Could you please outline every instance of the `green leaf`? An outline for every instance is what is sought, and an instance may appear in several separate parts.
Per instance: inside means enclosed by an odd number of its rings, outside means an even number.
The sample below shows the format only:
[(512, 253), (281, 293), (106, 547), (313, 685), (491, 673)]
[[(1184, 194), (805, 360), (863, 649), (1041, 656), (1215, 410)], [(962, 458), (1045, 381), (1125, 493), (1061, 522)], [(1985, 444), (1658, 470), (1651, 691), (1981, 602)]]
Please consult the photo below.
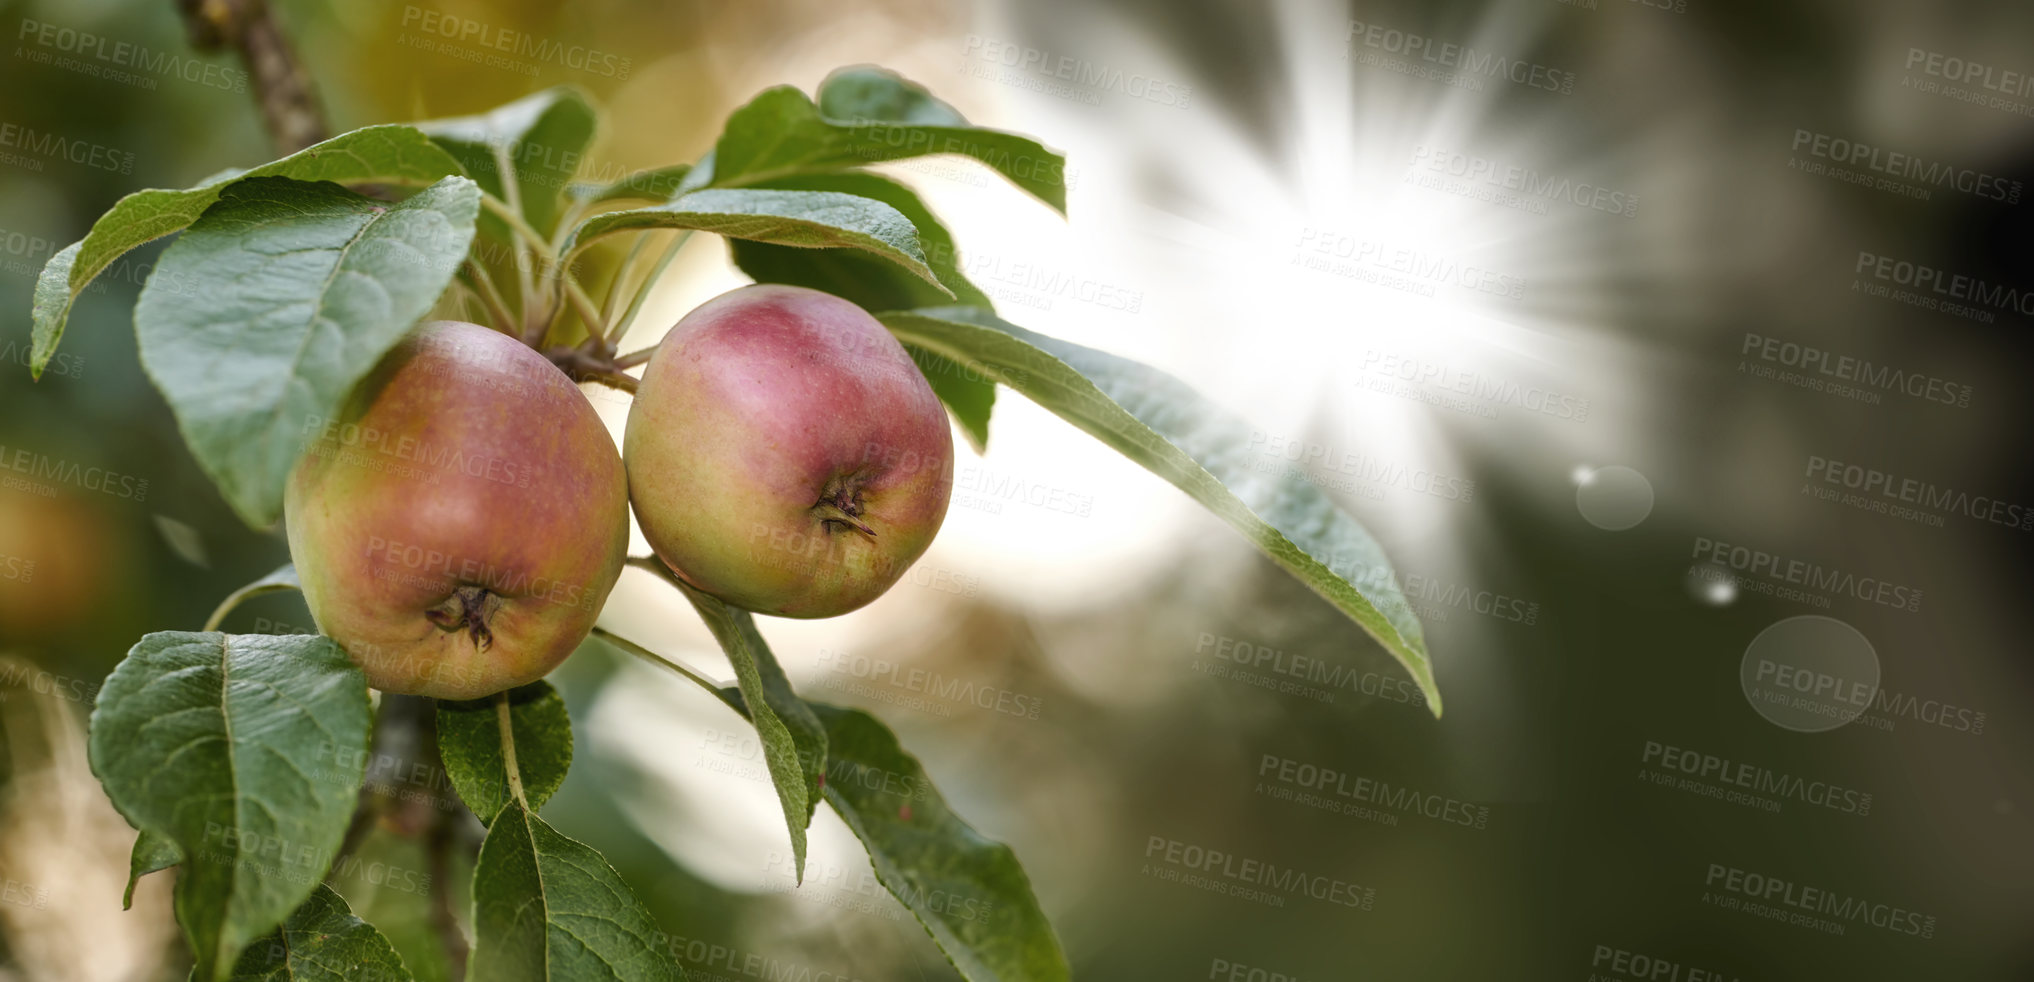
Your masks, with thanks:
[(1438, 717), (1442, 704), (1420, 625), (1401, 592), (1380, 544), (1353, 518), (1340, 510), (1317, 486), (1264, 473), (1249, 448), (1250, 425), (1213, 404), (1174, 377), (1127, 359), (1025, 330), (973, 307), (891, 312), (878, 317), (901, 339), (954, 359), (1022, 393), (1183, 490), (1241, 532), (1256, 546), (1357, 622), (1402, 663), (1425, 692), (1430, 710)]
[[(479, 189), (469, 179), (452, 176), (393, 206), (333, 186), (277, 178), (244, 180), (223, 191), (219, 201), (163, 254), (135, 309), (142, 364), (170, 405), (192, 454), (244, 520), (257, 528), (271, 523), (280, 512), (284, 487), (310, 432), (335, 415), (349, 392), (432, 306), (466, 256), (479, 206)], [(165, 280), (196, 288), (159, 289)]]
[(147, 831), (141, 831), (138, 835), (130, 856), (130, 874), (123, 898), (122, 910), (131, 909), (136, 885), (140, 878), (148, 874), (176, 866), (183, 862), (181, 850), (172, 842)]
[[(514, 176), (523, 216), (532, 227), (549, 235), (559, 215), (559, 202), (570, 183), (597, 128), (598, 114), (580, 91), (568, 86), (553, 87), (479, 115), (424, 121), (413, 124), (454, 157), (488, 194), (508, 201), (500, 169), (503, 155)], [(500, 236), (508, 230), (490, 215), (490, 231)]]
[(320, 883), (305, 902), (274, 932), (258, 941), (239, 958), (230, 979), (235, 982), (411, 982), (412, 976), (386, 937), (354, 914), (341, 896)]
[(875, 65), (857, 65), (834, 70), (821, 84), (817, 98), (817, 107), (821, 115), (833, 120), (846, 122), (875, 121), (934, 126), (967, 126), (966, 120), (955, 108), (931, 95), (927, 89), (893, 72)]
[(682, 979), (685, 973), (669, 955), (667, 937), (624, 881), (596, 850), (563, 835), (515, 802), (498, 814), (482, 846), (473, 879), (475, 941), (467, 978), (473, 982), (509, 982), (596, 979), (636, 982)]
[[(802, 249), (737, 239), (729, 244), (736, 265), (758, 282), (788, 284), (822, 290), (858, 304), (873, 313), (941, 304), (944, 294), (918, 279), (904, 274), (895, 266), (854, 249)], [(950, 232), (911, 189), (884, 176), (862, 173), (796, 175), (766, 183), (772, 189), (844, 193), (884, 202), (913, 222), (931, 270), (960, 303), (994, 309), (991, 299), (965, 277)], [(987, 428), (994, 401), (994, 385), (929, 352), (906, 346), (978, 452), (986, 449)]]
[[(970, 980), (1049, 980), (1069, 978), (1069, 968), (1058, 941), (1011, 849), (984, 837), (951, 812), (917, 760), (902, 750), (892, 732), (868, 713), (819, 703), (804, 703), (804, 713), (821, 722), (828, 752), (823, 795), (864, 844), (880, 882), (910, 909), (963, 975)], [(602, 639), (668, 669), (705, 688), (744, 718), (754, 719), (750, 707), (758, 704), (737, 687), (722, 687), (611, 632), (600, 632)], [(694, 592), (658, 566), (650, 567), (690, 596)], [(765, 657), (769, 653), (758, 635), (752, 642)], [(747, 622), (747, 612), (733, 611)]]
[(902, 273), (895, 266), (853, 249), (801, 249), (754, 241), (735, 241), (731, 246), (736, 264), (758, 282), (783, 283), (827, 291), (875, 312), (939, 305), (951, 300), (970, 305), (993, 308), (990, 298), (966, 278), (959, 268), (959, 256), (950, 233), (913, 190), (884, 176), (862, 173), (798, 175), (767, 182), (766, 189), (844, 194), (881, 202), (911, 221), (928, 266), (944, 289)]
[(753, 189), (697, 191), (656, 206), (607, 212), (585, 219), (568, 239), (561, 253), (567, 256), (604, 235), (627, 230), (654, 229), (694, 229), (725, 236), (807, 248), (838, 248), (863, 250), (900, 265), (928, 283), (942, 296), (951, 296), (927, 264), (912, 222), (892, 207), (879, 201), (839, 193)]
[(903, 346), (925, 376), (935, 393), (960, 425), (970, 444), (977, 453), (985, 453), (989, 422), (995, 398), (995, 384), (971, 373), (963, 365), (925, 348), (906, 342)]
[[(63, 335), (70, 309), (76, 298), (96, 274), (86, 275), (79, 282), (74, 276), (78, 257), (82, 248), (92, 242), (89, 233), (87, 238), (71, 244), (53, 255), (40, 271), (33, 291), (31, 356), (29, 365), (33, 379), (39, 380)], [(147, 240), (138, 240), (105, 259), (108, 264), (120, 254)]]
[[(962, 976), (974, 980), (1059, 980), (1071, 974), (1063, 951), (1010, 847), (980, 835), (949, 809), (919, 762), (904, 750), (881, 720), (859, 711), (800, 701), (804, 712), (821, 723), (828, 750), (824, 795), (866, 849), (879, 881), (916, 916)], [(750, 706), (758, 703), (737, 687), (723, 687), (611, 632), (599, 632), (604, 640), (704, 687), (746, 720), (756, 720)], [(651, 567), (689, 597), (695, 592), (660, 567)], [(767, 657), (769, 651), (759, 635), (752, 644)], [(752, 625), (747, 613), (727, 608)]]
[[(489, 824), (512, 799), (503, 749), (499, 699), (493, 697), (468, 701), (438, 701), (437, 722), (440, 756), (456, 791), (483, 824)], [(538, 810), (561, 785), (571, 764), (573, 740), (565, 702), (549, 683), (539, 680), (506, 693), (517, 769), (530, 810)]]
[(277, 569), (235, 591), (223, 600), (208, 619), (205, 630), (215, 630), (229, 613), (246, 600), (259, 595), (290, 590), (302, 590), (301, 583), (293, 564), (287, 563)]
[(38, 379), (60, 341), (71, 305), (88, 284), (114, 260), (142, 244), (188, 227), (234, 183), (252, 178), (278, 177), (349, 184), (379, 184), (420, 187), (460, 172), (460, 164), (414, 128), (402, 124), (360, 128), (251, 170), (221, 172), (193, 188), (181, 190), (149, 189), (127, 195), (99, 218), (85, 237), (52, 257), (41, 273), (35, 290), (31, 371)]
[(661, 202), (667, 201), (677, 194), (691, 168), (690, 164), (678, 164), (665, 167), (640, 171), (608, 184), (575, 183), (568, 188), (568, 194), (577, 200), (590, 203), (597, 202), (634, 199)]
[(934, 154), (959, 154), (982, 161), (1060, 213), (1065, 214), (1064, 157), (1025, 136), (969, 125), (963, 116), (918, 85), (874, 65), (836, 70), (820, 87), (818, 104), (792, 86), (769, 88), (731, 115), (712, 153), (688, 178), (688, 187), (734, 187), (754, 185), (792, 175), (848, 169), (874, 163)]
[(806, 831), (817, 805), (829, 750), (825, 729), (808, 705), (796, 695), (748, 611), (730, 606), (673, 578), (669, 578), (691, 601), (720, 644), (736, 671), (739, 694), (759, 735), (769, 773), (778, 793), (792, 841), (796, 881), (801, 882), (806, 850)]
[(825, 723), (831, 755), (824, 795), (866, 847), (879, 881), (910, 909), (963, 976), (971, 980), (1061, 980), (1071, 978), (1066, 956), (1036, 900), (1027, 877), (1009, 846), (986, 838), (952, 813), (916, 758), (902, 750), (889, 728), (864, 711), (814, 703), (811, 707)]
[(90, 763), (116, 808), (135, 828), (174, 845), (186, 859), (176, 885), (174, 907), (196, 958), (196, 979), (208, 982), (224, 977), (247, 946), (283, 922), (311, 893), (339, 848), (354, 809), (369, 745), (371, 719), (366, 679), (332, 640), (319, 636), (239, 636), (165, 631), (144, 637), (108, 677), (92, 714), (89, 738)]

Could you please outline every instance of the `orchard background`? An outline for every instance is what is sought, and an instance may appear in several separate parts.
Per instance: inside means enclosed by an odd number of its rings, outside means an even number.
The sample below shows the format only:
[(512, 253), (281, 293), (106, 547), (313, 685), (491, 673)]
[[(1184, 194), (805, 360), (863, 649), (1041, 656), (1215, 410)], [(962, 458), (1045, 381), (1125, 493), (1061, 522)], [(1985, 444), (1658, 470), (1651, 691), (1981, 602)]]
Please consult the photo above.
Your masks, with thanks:
[[(894, 729), (961, 814), (1017, 851), (1080, 979), (1220, 979), (1252, 968), (1303, 978), (1629, 978), (1605, 949), (1712, 968), (1728, 978), (2022, 978), (2033, 961), (2025, 532), (1953, 512), (1938, 526), (1816, 498), (1831, 460), (2028, 503), (2025, 313), (1959, 315), (1873, 295), (1881, 258), (2025, 285), (2028, 207), (1938, 187), (1927, 199), (1855, 188), (1814, 170), (1830, 137), (1897, 148), (2013, 182), (2034, 178), (2025, 116), (1944, 96), (1941, 51), (2010, 66), (2030, 15), (1980, 5), (1930, 22), (1890, 4), (1743, 10), (1716, 4), (1474, 4), (280, 3), (273, 5), (335, 130), (481, 111), (554, 84), (579, 86), (609, 114), (580, 174), (607, 179), (706, 151), (729, 111), (780, 82), (811, 91), (838, 65), (881, 63), (927, 85), (978, 123), (1027, 133), (1068, 154), (1066, 220), (953, 157), (890, 164), (954, 229), (966, 271), (1013, 322), (1166, 368), (1253, 421), (1252, 452), (1270, 474), (1299, 469), (1382, 538), (1425, 625), (1450, 710), (1436, 722), (1401, 669), (1356, 627), (1167, 484), (1006, 391), (984, 456), (962, 449), (946, 529), (898, 589), (843, 619), (762, 625), (802, 694), (871, 710)], [(131, 912), (117, 912), (132, 836), (84, 767), (83, 720), (108, 669), (146, 631), (198, 628), (221, 597), (288, 559), (282, 536), (249, 532), (194, 463), (138, 361), (129, 317), (161, 242), (127, 255), (79, 301), (57, 361), (31, 384), (27, 312), (36, 270), (119, 196), (275, 156), (235, 56), (194, 51), (173, 3), (15, 3), (0, 75), (0, 583), (7, 786), (0, 824), (0, 935), (7, 971), (26, 979), (181, 979), (165, 874), (142, 880)], [(574, 720), (575, 765), (543, 814), (624, 872), (695, 977), (952, 978), (952, 970), (824, 809), (798, 890), (754, 731), (696, 690), (592, 643), (553, 677)], [(1738, 661), (1763, 627), (1802, 613), (1839, 617), (1871, 638), (1885, 687), (1918, 707), (1812, 739), (1764, 720), (1739, 692)], [(424, 885), (435, 873), (415, 825), (453, 794), (445, 774), (394, 753), (368, 762), (370, 782), (403, 805), (332, 884), (383, 931), (430, 931)], [(1935, 918), (1927, 940), (1859, 924), (1840, 936), (1772, 923), (1704, 902), (1733, 869), (1839, 890)], [(1784, 797), (1776, 811), (1653, 783), (1689, 750), (1871, 795), (1867, 814)], [(726, 678), (733, 673), (683, 599), (627, 570), (601, 624)], [(744, 282), (717, 238), (695, 236), (645, 308), (625, 350), (646, 344), (696, 304)], [(1291, 891), (1228, 897), (1181, 882), (1215, 852), (1374, 892), (1361, 907)], [(1804, 366), (1771, 339), (1886, 364), (1943, 384), (1869, 401), (1785, 379)], [(1445, 82), (1405, 74), (1408, 35), (1477, 46), (1526, 70)], [(1885, 583), (1898, 594), (1819, 593), (1737, 563), (1733, 545)], [(230, 631), (311, 631), (301, 600), (280, 593), (237, 609)], [(620, 392), (584, 386), (617, 437), (627, 409)]]

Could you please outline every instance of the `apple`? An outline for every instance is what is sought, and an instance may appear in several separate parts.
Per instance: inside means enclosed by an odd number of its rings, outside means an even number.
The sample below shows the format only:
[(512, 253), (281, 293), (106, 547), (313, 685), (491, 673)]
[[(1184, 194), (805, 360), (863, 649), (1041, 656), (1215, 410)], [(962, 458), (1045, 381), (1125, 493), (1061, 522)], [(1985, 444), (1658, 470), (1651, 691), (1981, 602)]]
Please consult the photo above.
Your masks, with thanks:
[(800, 618), (830, 617), (861, 607), (885, 592), (928, 547), (944, 520), (952, 487), (953, 443), (945, 411), (930, 385), (900, 343), (869, 314), (848, 301), (812, 289), (755, 284), (720, 295), (688, 313), (659, 344), (638, 387), (625, 430), (624, 451), (631, 501), (649, 546), (679, 577), (703, 592), (757, 613)]
[(474, 699), (544, 677), (587, 636), (624, 563), (628, 537), (626, 476), (612, 439), (578, 386), (542, 356), (513, 338), (475, 324), (443, 321), (424, 323), (385, 357), (353, 393), (337, 419), (306, 420), (307, 449), (292, 475), (285, 497), (287, 535), (307, 603), (320, 631), (341, 644), (375, 689), (447, 699)]

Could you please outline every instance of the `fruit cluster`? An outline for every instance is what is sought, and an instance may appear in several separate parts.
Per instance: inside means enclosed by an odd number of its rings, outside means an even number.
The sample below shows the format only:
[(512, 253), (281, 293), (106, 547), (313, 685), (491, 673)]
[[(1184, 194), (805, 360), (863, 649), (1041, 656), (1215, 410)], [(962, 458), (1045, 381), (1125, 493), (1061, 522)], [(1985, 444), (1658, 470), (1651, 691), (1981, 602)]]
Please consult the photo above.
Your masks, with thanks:
[(952, 440), (942, 404), (901, 344), (864, 309), (827, 293), (789, 286), (755, 284), (714, 298), (678, 321), (651, 357), (630, 410), (622, 455), (576, 384), (541, 354), (510, 335), (461, 321), (426, 322), (381, 361), (298, 464), (286, 492), (286, 525), (292, 556), (317, 627), (345, 648), (375, 689), (449, 699), (472, 699), (540, 679), (587, 637), (626, 560), (631, 504), (650, 547), (687, 585), (756, 613), (805, 618), (831, 617), (868, 604), (895, 583), (928, 546), (945, 518), (953, 477)]

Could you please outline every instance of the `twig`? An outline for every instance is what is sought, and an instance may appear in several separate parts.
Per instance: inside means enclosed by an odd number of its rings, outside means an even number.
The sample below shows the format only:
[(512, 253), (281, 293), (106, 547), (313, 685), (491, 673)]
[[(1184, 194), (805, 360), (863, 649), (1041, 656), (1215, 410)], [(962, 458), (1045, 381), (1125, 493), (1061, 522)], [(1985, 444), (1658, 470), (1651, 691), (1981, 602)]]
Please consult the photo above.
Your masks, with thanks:
[(415, 696), (384, 695), (375, 724), (367, 771), (358, 794), (358, 805), (332, 865), (337, 870), (386, 815), (394, 816), (372, 773), (374, 762), (383, 760), (418, 761), (427, 755), (435, 756), (435, 709), (431, 700)]
[(465, 979), (468, 945), (460, 926), (452, 892), (452, 876), (451, 851), (457, 831), (454, 819), (459, 812), (436, 809), (427, 833), (425, 843), (432, 904), (430, 919), (448, 959), (450, 970), (448, 978)]
[(576, 382), (594, 382), (632, 393), (637, 392), (638, 380), (622, 372), (611, 359), (582, 348), (554, 347), (541, 352), (554, 364)]
[(235, 48), (249, 71), (251, 87), (271, 139), (282, 153), (292, 153), (321, 141), (328, 136), (325, 119), (309, 77), (297, 61), (292, 48), (263, 0), (176, 0), (192, 45), (203, 52)]
[(380, 821), (382, 809), (378, 795), (368, 787), (364, 785), (356, 794), (356, 810), (351, 818), (339, 849), (334, 856), (333, 869), (340, 868), (344, 861), (354, 853), (366, 836)]

